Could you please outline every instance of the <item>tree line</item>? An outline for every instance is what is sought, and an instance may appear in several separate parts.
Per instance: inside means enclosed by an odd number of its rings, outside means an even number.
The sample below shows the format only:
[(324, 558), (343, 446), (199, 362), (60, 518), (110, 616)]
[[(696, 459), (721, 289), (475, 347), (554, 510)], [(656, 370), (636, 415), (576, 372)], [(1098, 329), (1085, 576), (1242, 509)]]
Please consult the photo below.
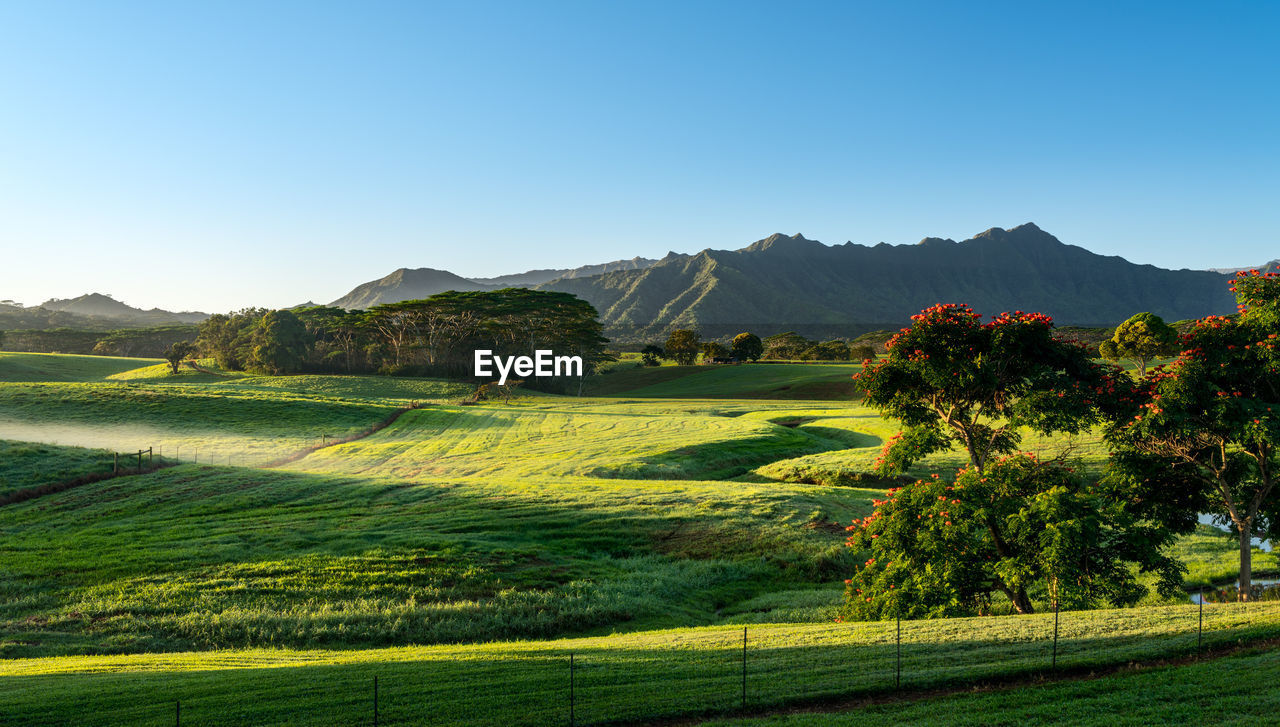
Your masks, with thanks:
[(727, 345), (715, 340), (703, 340), (699, 332), (693, 329), (678, 329), (671, 332), (663, 344), (648, 344), (641, 351), (642, 363), (647, 366), (657, 366), (665, 359), (680, 365), (691, 365), (698, 362), (700, 356), (703, 363), (743, 363), (761, 360), (798, 361), (857, 361), (873, 358), (883, 350), (883, 343), (892, 335), (887, 332), (865, 334), (851, 342), (839, 339), (820, 342), (808, 339), (792, 331), (762, 338), (751, 332), (739, 333)]
[[(544, 348), (558, 355), (582, 356), (585, 372), (608, 358), (595, 308), (572, 294), (512, 288), (495, 291), (445, 292), (427, 298), (373, 306), (367, 310), (348, 310), (326, 306), (278, 310), (250, 309), (212, 316), (199, 326), (194, 349), (227, 370), (253, 370), (271, 374), (310, 372), (438, 376), (472, 379), (475, 349), (489, 349), (502, 356), (531, 355)], [(554, 388), (554, 383), (530, 381), (531, 385)]]
[[(1147, 580), (1167, 598), (1180, 593), (1185, 567), (1169, 553), (1175, 537), (1194, 531), (1203, 512), (1229, 528), (1239, 546), (1238, 599), (1252, 599), (1251, 540), (1280, 534), (1280, 279), (1254, 270), (1231, 280), (1240, 307), (1237, 315), (1201, 318), (1179, 335), (1150, 313), (1134, 316), (1096, 349), (1055, 336), (1052, 320), (1042, 314), (1013, 312), (987, 320), (966, 306), (947, 303), (925, 310), (888, 342), (888, 354), (855, 375), (868, 405), (901, 422), (902, 430), (886, 442), (876, 465), (879, 474), (899, 481), (869, 515), (849, 525), (848, 545), (870, 556), (847, 582), (841, 618), (862, 619), (992, 613), (998, 594), (1018, 613), (1031, 612), (1035, 595), (1057, 608), (1136, 604), (1148, 592)], [(1046, 461), (1019, 448), (1025, 431), (1046, 435), (1100, 431), (1109, 453), (1104, 469), (1090, 472), (1063, 456)], [(909, 468), (929, 454), (954, 448), (964, 451), (969, 462), (952, 476), (904, 477)], [(1136, 373), (1097, 360), (1095, 350), (1106, 358), (1134, 360)], [(1147, 368), (1152, 358), (1171, 354), (1176, 361)]]

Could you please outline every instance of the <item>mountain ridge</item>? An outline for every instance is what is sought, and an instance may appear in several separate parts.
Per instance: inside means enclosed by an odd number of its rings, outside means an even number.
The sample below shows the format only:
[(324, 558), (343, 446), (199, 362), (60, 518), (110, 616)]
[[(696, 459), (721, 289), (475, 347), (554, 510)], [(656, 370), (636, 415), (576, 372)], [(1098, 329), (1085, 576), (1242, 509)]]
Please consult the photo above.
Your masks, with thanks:
[(573, 293), (595, 304), (607, 329), (657, 333), (677, 327), (699, 327), (713, 330), (754, 327), (763, 330), (797, 330), (838, 327), (899, 326), (922, 309), (939, 301), (968, 303), (985, 316), (1016, 309), (1043, 311), (1066, 325), (1114, 325), (1136, 312), (1150, 310), (1172, 321), (1234, 311), (1234, 301), (1219, 274), (1206, 271), (1176, 271), (1132, 263), (1120, 257), (1097, 255), (1080, 246), (1065, 244), (1031, 222), (1008, 230), (995, 226), (961, 242), (930, 236), (913, 245), (828, 245), (796, 235), (776, 233), (737, 250), (704, 250), (692, 255), (671, 254), (645, 270), (615, 272), (578, 280), (556, 280), (537, 287)]

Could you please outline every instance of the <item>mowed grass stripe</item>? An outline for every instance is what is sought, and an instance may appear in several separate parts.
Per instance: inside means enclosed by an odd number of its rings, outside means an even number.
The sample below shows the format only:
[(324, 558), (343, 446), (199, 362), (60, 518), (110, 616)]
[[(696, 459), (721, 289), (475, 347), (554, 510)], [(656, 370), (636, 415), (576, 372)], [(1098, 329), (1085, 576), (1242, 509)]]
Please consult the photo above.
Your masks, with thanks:
[(749, 468), (774, 460), (841, 447), (844, 443), (802, 428), (787, 428), (758, 418), (682, 413), (643, 415), (629, 410), (612, 411), (605, 405), (594, 410), (562, 409), (551, 403), (530, 402), (518, 406), (436, 407), (406, 413), (395, 424), (368, 438), (317, 452), (291, 466), (298, 470), (388, 475), (400, 478), (489, 476), (498, 474), (518, 476), (572, 476), (626, 478), (714, 478), (746, 472)]

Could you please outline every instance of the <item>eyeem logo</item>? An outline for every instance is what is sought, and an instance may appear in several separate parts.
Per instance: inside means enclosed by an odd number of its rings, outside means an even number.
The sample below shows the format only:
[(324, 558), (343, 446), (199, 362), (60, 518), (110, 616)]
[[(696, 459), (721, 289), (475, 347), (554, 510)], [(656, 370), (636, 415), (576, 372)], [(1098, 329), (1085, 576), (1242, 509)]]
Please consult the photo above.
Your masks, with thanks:
[(495, 357), (492, 350), (475, 350), (474, 355), (474, 372), (476, 377), (486, 377), (494, 375), (491, 366), (496, 366), (499, 377), (499, 385), (505, 384), (508, 376), (513, 373), (520, 377), (537, 376), (541, 377), (560, 376), (582, 376), (583, 362), (581, 356), (555, 356), (551, 350), (536, 350), (534, 357), (524, 356)]

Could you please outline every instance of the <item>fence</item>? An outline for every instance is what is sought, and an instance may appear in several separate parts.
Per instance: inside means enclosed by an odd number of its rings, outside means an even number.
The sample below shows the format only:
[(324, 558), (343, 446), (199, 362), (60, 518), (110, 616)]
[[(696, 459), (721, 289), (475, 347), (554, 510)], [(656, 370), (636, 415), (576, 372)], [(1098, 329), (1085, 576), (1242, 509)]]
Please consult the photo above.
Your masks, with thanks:
[[(384, 661), (371, 662), (367, 652), (352, 652), (349, 663), (301, 664), (286, 652), (278, 666), (310, 666), (303, 673), (293, 668), (254, 669), (201, 667), (188, 677), (182, 673), (130, 672), (126, 681), (138, 694), (115, 693), (128, 711), (109, 713), (91, 699), (81, 700), (92, 713), (77, 723), (94, 724), (92, 714), (109, 714), (102, 723), (160, 724), (439, 725), (586, 725), (627, 724), (763, 711), (777, 708), (1076, 672), (1193, 655), (1280, 637), (1280, 603), (1204, 604), (982, 618), (844, 624), (768, 624), (542, 642), (389, 650)], [(221, 656), (240, 668), (252, 666), (241, 652)], [(157, 704), (157, 693), (169, 696)]]

